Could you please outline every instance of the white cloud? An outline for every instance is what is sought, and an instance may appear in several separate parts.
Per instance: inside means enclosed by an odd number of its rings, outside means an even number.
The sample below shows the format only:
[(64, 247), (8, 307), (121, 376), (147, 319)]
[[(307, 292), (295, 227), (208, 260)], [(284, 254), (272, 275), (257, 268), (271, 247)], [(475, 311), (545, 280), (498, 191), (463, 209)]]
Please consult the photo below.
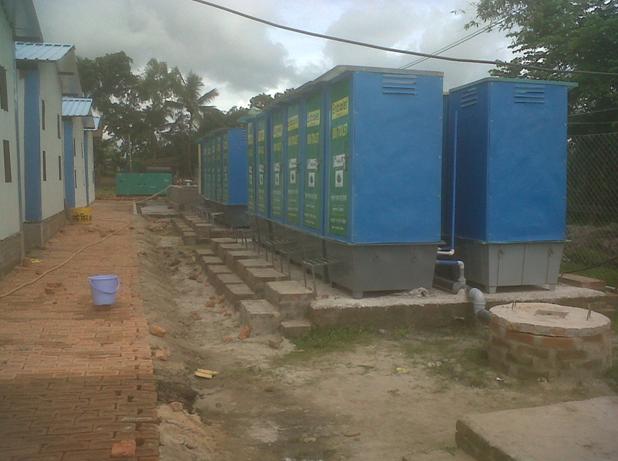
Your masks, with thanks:
[[(250, 97), (263, 91), (271, 92), (297, 86), (316, 77), (336, 64), (350, 64), (398, 67), (415, 58), (321, 40), (275, 29), (185, 0), (35, 0), (40, 20), (46, 40), (74, 43), (80, 55), (91, 57), (123, 50), (140, 66), (153, 57), (178, 67), (184, 72), (192, 70), (203, 76), (207, 88), (219, 88), (220, 97), (214, 102), (224, 109), (234, 105), (247, 104)], [(297, 27), (388, 46), (431, 52), (469, 33), (462, 26), (473, 17), (473, 8), (467, 0), (315, 0), (308, 2), (301, 0), (219, 0), (222, 4), (262, 17)], [(479, 36), (450, 51), (446, 55), (504, 59), (510, 56), (504, 34), (495, 32)], [(446, 86), (451, 87), (486, 75), (489, 67), (448, 63), (432, 60), (423, 62), (417, 69), (441, 70), (446, 73)], [(467, 15), (453, 15), (451, 10), (468, 9)]]

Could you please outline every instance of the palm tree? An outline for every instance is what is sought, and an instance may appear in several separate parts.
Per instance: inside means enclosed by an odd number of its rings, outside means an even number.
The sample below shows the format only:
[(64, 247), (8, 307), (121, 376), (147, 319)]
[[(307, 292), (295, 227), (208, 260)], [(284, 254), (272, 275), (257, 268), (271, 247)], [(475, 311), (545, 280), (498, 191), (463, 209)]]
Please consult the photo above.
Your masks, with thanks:
[(216, 88), (202, 94), (204, 85), (201, 77), (193, 72), (189, 72), (185, 78), (176, 67), (172, 72), (175, 76), (173, 90), (175, 98), (167, 101), (167, 106), (173, 110), (172, 122), (169, 124), (171, 136), (175, 138), (177, 144), (180, 148), (181, 163), (184, 167), (183, 174), (193, 174), (193, 164), (194, 140), (207, 113), (218, 110), (213, 106), (208, 104), (219, 94)]

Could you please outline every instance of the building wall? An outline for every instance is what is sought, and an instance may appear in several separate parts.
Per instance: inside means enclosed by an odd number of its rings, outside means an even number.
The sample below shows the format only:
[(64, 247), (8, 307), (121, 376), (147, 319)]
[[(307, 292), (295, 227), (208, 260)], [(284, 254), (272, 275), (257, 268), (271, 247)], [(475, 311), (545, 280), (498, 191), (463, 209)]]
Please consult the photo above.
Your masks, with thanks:
[[(0, 241), (20, 232), (18, 153), (15, 112), (16, 69), (15, 65), (14, 46), (11, 28), (4, 14), (4, 10), (0, 8), (0, 65), (6, 71), (7, 91), (7, 110), (0, 109)], [(8, 141), (10, 172), (5, 171), (4, 150), (4, 141)], [(5, 181), (10, 178), (10, 182)]]
[(86, 170), (85, 162), (86, 163), (84, 148), (84, 133), (82, 119), (78, 117), (64, 118), (64, 129), (65, 145), (64, 150), (65, 160), (64, 165), (65, 177), (65, 199), (68, 207), (71, 208), (87, 206)]
[(84, 149), (86, 154), (85, 163), (86, 180), (87, 190), (87, 199), (88, 205), (94, 202), (95, 198), (94, 162), (93, 133), (92, 131), (84, 131)]
[(73, 136), (74, 136), (76, 152), (75, 153), (74, 178), (76, 178), (76, 187), (75, 191), (76, 203), (76, 207), (84, 207), (88, 205), (87, 196), (86, 173), (86, 156), (84, 138), (83, 119), (79, 117), (75, 117), (73, 120)]
[[(42, 123), (39, 123), (41, 145), (39, 156), (45, 151), (46, 155), (47, 180), (42, 180), (41, 187), (41, 197), (42, 221), (64, 211), (64, 176), (62, 172), (63, 140), (62, 117), (62, 93), (60, 81), (55, 63), (39, 63), (40, 91), (39, 111), (42, 107), (41, 101), (45, 101), (45, 130), (42, 129)], [(44, 163), (41, 159), (41, 169)]]

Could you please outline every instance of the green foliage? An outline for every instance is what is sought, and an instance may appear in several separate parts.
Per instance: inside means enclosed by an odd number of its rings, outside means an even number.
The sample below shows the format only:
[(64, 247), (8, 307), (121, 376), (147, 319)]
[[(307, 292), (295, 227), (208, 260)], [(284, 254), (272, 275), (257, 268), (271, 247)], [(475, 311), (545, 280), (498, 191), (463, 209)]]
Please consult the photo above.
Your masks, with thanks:
[[(618, 73), (618, 2), (605, 0), (480, 0), (476, 5), (478, 19), (498, 24), (494, 27), (507, 31), (511, 41), (510, 48), (518, 55), (511, 62), (516, 64), (541, 66), (546, 68), (564, 70), (588, 70)], [(618, 110), (607, 111), (618, 106), (618, 77), (567, 74), (502, 66), (492, 73), (499, 76), (515, 77), (522, 76), (544, 79), (569, 80), (577, 83), (578, 87), (571, 92), (571, 110), (576, 113), (596, 112), (573, 120), (570, 128), (573, 133), (605, 132), (618, 129)]]
[(216, 128), (238, 126), (239, 120), (249, 109), (235, 107), (225, 113), (210, 104), (218, 95), (216, 88), (204, 92), (204, 84), (200, 76), (192, 72), (183, 75), (177, 67), (169, 68), (165, 62), (151, 59), (140, 74), (132, 72), (132, 59), (123, 52), (119, 52), (90, 59), (79, 59), (79, 70), (84, 92), (94, 99), (95, 108), (103, 116), (104, 140), (95, 145), (95, 164), (99, 173), (112, 172), (122, 168), (136, 170), (140, 166), (159, 164), (175, 167), (177, 174), (191, 178), (194, 169), (195, 139)]
[(358, 345), (369, 343), (375, 336), (372, 332), (364, 328), (356, 327), (337, 327), (339, 328), (317, 329), (310, 330), (310, 333), (293, 341), (297, 349), (293, 352), (289, 354), (288, 359), (300, 359), (305, 360), (314, 356), (332, 352), (349, 350)]

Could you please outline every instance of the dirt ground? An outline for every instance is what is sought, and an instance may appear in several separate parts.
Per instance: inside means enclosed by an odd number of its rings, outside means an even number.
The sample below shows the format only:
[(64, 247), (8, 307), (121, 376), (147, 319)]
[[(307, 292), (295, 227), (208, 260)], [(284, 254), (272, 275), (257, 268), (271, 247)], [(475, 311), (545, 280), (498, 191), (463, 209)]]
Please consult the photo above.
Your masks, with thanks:
[[(190, 249), (167, 229), (163, 220), (153, 224), (136, 217), (135, 231), (140, 243), (141, 281), (148, 323), (162, 326), (167, 332), (164, 337), (151, 336), (160, 403), (161, 460), (166, 461), (202, 460), (231, 461), (257, 460), (304, 461), (350, 460), (437, 461), (471, 459), (456, 449), (454, 438), (456, 420), (465, 414), (530, 406), (614, 394), (611, 384), (603, 379), (580, 382), (523, 382), (499, 375), (488, 367), (484, 349), (486, 329), (457, 324), (447, 330), (427, 332), (405, 330), (377, 331), (344, 329), (316, 332), (295, 344), (275, 336), (238, 339), (240, 327), (238, 317), (231, 306), (221, 303), (207, 307), (215, 291), (192, 258)], [(220, 374), (211, 380), (197, 378), (192, 375), (197, 368), (215, 369)]]

